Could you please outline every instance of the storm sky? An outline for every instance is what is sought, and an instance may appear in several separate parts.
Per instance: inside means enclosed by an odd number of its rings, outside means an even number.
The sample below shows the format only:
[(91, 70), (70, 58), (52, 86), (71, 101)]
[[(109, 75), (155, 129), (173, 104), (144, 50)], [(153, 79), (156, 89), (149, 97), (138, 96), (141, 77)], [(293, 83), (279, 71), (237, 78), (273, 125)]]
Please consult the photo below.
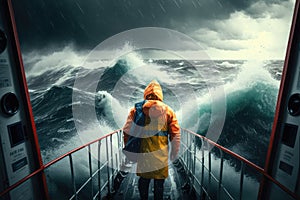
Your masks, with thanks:
[(178, 31), (187, 35), (195, 40), (204, 47), (209, 56), (215, 59), (248, 59), (259, 57), (266, 59), (284, 59), (285, 51), (287, 44), (295, 0), (168, 0), (56, 0), (13, 0), (15, 15), (21, 46), (23, 52), (44, 51), (63, 48), (71, 44), (75, 50), (91, 49), (106, 39), (125, 30), (142, 27), (162, 27)]

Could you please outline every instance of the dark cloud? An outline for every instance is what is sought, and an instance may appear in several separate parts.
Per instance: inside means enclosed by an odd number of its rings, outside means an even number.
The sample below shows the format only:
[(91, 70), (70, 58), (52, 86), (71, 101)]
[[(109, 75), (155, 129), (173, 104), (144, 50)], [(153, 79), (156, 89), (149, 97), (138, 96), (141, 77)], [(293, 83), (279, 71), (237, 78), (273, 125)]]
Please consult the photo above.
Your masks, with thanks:
[[(267, 16), (273, 18), (282, 18), (287, 15), (286, 14), (284, 9), (281, 8), (284, 7), (290, 7), (290, 3), (292, 3), (288, 0), (269, 0), (265, 1), (260, 1), (253, 4), (243, 11), (248, 15), (249, 15), (253, 18), (263, 18)], [(271, 14), (270, 12), (271, 10)]]
[[(61, 0), (57, 1), (53, 0), (14, 0), (13, 3), (21, 45), (23, 51), (28, 51), (35, 49), (54, 47), (61, 47), (72, 42), (77, 49), (88, 48), (92, 48), (104, 40), (111, 36), (126, 30), (134, 28), (152, 26), (170, 28), (185, 33), (190, 32), (206, 25), (214, 20), (223, 19), (228, 19), (232, 12), (242, 10), (246, 10), (254, 3), (258, 1), (240, 0), (139, 0)], [(266, 0), (266, 4), (273, 3), (278, 3), (282, 0)], [(250, 11), (255, 14), (252, 8)]]

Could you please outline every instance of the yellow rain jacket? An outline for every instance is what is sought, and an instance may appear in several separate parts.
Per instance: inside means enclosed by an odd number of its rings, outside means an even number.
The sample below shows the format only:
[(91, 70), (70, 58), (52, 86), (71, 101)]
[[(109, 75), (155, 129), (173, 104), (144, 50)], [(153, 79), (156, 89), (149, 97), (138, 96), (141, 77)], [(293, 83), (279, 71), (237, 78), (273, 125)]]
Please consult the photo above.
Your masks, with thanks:
[[(143, 130), (140, 153), (138, 154), (137, 169), (137, 175), (149, 179), (164, 179), (168, 177), (168, 159), (169, 149), (168, 145), (170, 140), (171, 146), (171, 159), (174, 159), (178, 154), (180, 146), (180, 128), (174, 111), (167, 105), (163, 103), (163, 95), (161, 87), (159, 83), (153, 80), (146, 88), (144, 92), (144, 100), (150, 94), (154, 94), (158, 100), (148, 100), (143, 106), (143, 112), (145, 115), (145, 126)], [(128, 139), (130, 130), (134, 119), (135, 112), (135, 108), (132, 108), (129, 114), (126, 122), (123, 128), (124, 136), (124, 141), (126, 145)]]

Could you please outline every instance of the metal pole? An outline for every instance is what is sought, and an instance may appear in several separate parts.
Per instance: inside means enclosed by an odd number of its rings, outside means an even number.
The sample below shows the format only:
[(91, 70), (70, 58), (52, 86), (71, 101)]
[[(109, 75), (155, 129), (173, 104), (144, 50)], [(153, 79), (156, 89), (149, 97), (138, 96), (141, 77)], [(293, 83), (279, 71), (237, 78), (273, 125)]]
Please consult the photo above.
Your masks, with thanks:
[(209, 164), (208, 169), (209, 173), (208, 174), (208, 180), (209, 178), (208, 183), (207, 190), (209, 194), (210, 189), (211, 179), (211, 151), (209, 151), (208, 158), (208, 166)]
[(240, 194), (239, 199), (241, 200), (242, 199), (243, 187), (244, 173), (245, 165), (244, 167), (244, 162), (241, 161), (241, 173), (240, 177), (241, 175), (240, 180)]
[(101, 167), (100, 157), (101, 153), (100, 155), (101, 151), (101, 141), (102, 140), (98, 141), (98, 188), (99, 192), (98, 199), (101, 200), (101, 174), (100, 165)]
[(78, 199), (77, 195), (76, 186), (74, 174), (74, 171), (72, 158), (72, 154), (70, 154), (69, 157), (70, 165), (71, 173), (71, 177), (73, 188), (73, 192), (76, 200)]
[(107, 184), (108, 188), (108, 194), (112, 193), (111, 192), (110, 189), (111, 191), (110, 186), (110, 177), (109, 166), (110, 162), (108, 161), (110, 161), (109, 157), (108, 144), (108, 140), (106, 137), (106, 150), (107, 164), (107, 178), (108, 184), (107, 182), (108, 186)]
[(195, 187), (194, 183), (195, 185), (194, 180), (195, 180), (195, 176), (196, 162), (196, 146), (195, 141), (196, 143), (196, 137), (194, 137), (194, 141), (193, 146), (194, 144), (194, 150), (193, 155), (194, 153), (193, 162), (193, 174), (192, 183)]
[(92, 168), (91, 153), (91, 147), (92, 146), (88, 145), (88, 151), (89, 165), (90, 176), (91, 186), (91, 196), (92, 198), (94, 193), (93, 192), (93, 178), (92, 173), (93, 175)]
[(223, 169), (224, 157), (223, 153), (219, 148), (221, 160), (220, 163), (220, 169), (219, 180), (218, 195), (218, 199), (221, 199), (221, 195), (222, 183)]
[(201, 197), (205, 195), (203, 195), (204, 191), (203, 189), (204, 185), (203, 187), (204, 181), (204, 160), (205, 162), (204, 157), (204, 141), (201, 137), (201, 141), (202, 145), (201, 143), (202, 157), (202, 166), (201, 181)]

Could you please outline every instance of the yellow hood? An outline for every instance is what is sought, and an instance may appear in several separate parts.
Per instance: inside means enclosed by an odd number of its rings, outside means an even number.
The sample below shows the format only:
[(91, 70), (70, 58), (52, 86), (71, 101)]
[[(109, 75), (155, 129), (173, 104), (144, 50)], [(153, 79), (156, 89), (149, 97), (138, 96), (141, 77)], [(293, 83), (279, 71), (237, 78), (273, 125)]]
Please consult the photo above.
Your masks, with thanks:
[(163, 94), (162, 89), (159, 83), (155, 80), (153, 80), (153, 82), (152, 80), (146, 88), (145, 87), (144, 95), (144, 99), (146, 99), (146, 96), (150, 94), (155, 94), (161, 102), (162, 100), (163, 102)]

